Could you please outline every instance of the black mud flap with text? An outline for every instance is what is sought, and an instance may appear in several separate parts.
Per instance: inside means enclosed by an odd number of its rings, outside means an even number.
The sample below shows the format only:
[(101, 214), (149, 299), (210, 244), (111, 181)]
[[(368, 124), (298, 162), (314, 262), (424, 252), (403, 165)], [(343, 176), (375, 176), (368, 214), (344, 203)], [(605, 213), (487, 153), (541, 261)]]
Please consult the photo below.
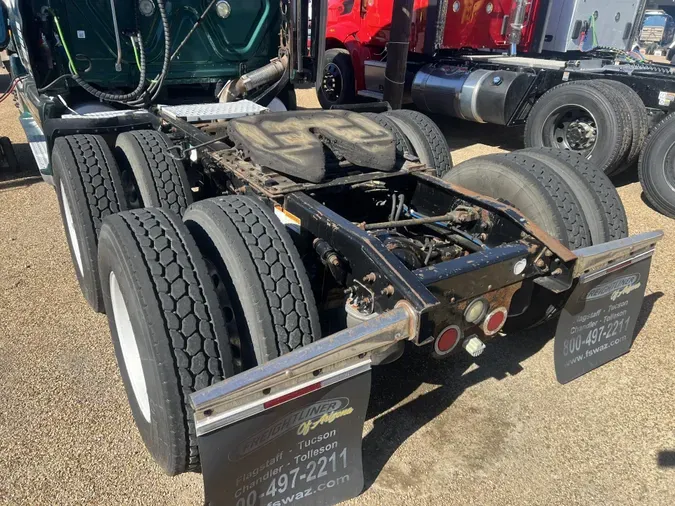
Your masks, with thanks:
[(630, 351), (633, 343), (635, 330), (645, 293), (651, 265), (651, 257), (621, 268), (608, 270), (601, 275), (593, 274), (582, 276), (561, 315), (556, 332), (554, 350), (555, 370), (558, 381), (563, 384), (567, 383), (585, 374)]
[(357, 496), (361, 493), (364, 485), (362, 465), (362, 432), (369, 400), (372, 372), (367, 371), (331, 385), (306, 388), (298, 398), (296, 392), (261, 405), (261, 411), (245, 419), (198, 437), (205, 491), (205, 504), (213, 506), (298, 506), (313, 505), (330, 506)]

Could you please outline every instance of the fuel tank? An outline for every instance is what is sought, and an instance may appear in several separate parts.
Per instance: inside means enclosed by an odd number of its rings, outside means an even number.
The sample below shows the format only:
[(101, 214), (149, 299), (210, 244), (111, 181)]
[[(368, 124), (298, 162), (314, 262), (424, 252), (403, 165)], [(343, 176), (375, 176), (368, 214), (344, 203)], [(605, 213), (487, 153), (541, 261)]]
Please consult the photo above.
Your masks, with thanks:
[(429, 64), (416, 73), (412, 87), (412, 100), (419, 109), (431, 113), (442, 114), (475, 122), (507, 125), (513, 114), (525, 96), (535, 75), (529, 73), (504, 70), (469, 69), (446, 64)]

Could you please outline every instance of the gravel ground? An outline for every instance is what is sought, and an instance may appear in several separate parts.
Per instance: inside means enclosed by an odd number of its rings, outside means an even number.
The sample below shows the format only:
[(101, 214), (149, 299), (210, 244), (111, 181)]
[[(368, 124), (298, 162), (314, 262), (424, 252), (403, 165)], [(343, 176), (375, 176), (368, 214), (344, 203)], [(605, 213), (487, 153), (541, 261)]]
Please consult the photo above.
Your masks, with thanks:
[[(675, 446), (674, 339), (671, 333), (675, 273), (669, 268), (675, 253), (675, 222), (661, 216), (643, 203), (640, 187), (632, 174), (619, 182), (633, 233), (662, 228), (667, 233), (655, 260), (633, 352), (565, 387), (556, 384), (552, 361), (552, 328), (504, 338), (491, 345), (478, 361), (430, 362), (419, 352), (376, 371), (364, 444), (367, 491), (349, 505), (425, 505), (620, 504), (663, 505), (675, 503)], [(38, 178), (11, 100), (0, 105), (0, 135), (8, 135), (15, 144), (24, 172), (18, 177), (0, 176), (0, 381), (0, 503), (34, 505), (77, 504), (201, 504), (201, 479), (197, 474), (168, 479), (151, 463), (134, 426), (117, 368), (105, 318), (90, 311), (79, 292), (61, 224), (54, 190)], [(452, 121), (445, 125), (456, 163), (473, 156), (520, 147), (519, 131)], [(300, 91), (300, 104), (310, 107), (317, 105), (311, 90)], [(0, 89), (6, 88), (7, 76), (0, 76)]]

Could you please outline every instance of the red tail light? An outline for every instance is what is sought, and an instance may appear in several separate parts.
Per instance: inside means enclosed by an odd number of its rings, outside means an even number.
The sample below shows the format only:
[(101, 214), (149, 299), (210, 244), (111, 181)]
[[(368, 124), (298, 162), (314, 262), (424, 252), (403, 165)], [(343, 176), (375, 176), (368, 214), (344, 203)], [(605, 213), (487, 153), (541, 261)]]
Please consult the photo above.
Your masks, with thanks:
[(455, 349), (460, 342), (462, 337), (462, 330), (458, 327), (453, 325), (445, 328), (439, 335), (436, 340), (434, 345), (436, 354), (443, 356), (449, 353)]
[(508, 317), (508, 313), (506, 309), (501, 307), (490, 312), (486, 317), (481, 328), (486, 336), (491, 336), (499, 332), (504, 326)]

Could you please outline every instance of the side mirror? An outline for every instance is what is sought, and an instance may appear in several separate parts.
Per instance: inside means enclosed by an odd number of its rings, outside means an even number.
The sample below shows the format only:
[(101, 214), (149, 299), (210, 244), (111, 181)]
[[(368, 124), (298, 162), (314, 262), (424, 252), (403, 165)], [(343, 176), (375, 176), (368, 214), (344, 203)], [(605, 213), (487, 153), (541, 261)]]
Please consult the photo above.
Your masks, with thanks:
[(4, 3), (0, 3), (0, 51), (5, 49), (10, 42), (9, 29), (8, 14), (6, 6)]

